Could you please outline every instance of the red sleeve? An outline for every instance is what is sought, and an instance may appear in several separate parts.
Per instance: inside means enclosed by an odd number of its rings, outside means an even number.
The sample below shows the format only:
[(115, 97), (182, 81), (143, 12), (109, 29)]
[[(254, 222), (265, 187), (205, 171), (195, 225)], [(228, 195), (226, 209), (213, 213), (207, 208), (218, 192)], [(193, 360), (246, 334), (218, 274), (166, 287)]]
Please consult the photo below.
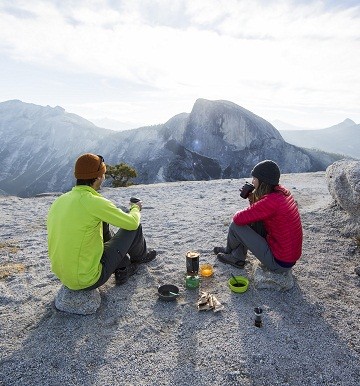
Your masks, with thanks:
[(273, 214), (276, 209), (276, 203), (274, 199), (275, 194), (271, 194), (265, 196), (260, 200), (254, 203), (249, 207), (243, 210), (239, 211), (233, 216), (233, 220), (235, 224), (240, 225), (246, 225), (255, 222), (264, 220)]

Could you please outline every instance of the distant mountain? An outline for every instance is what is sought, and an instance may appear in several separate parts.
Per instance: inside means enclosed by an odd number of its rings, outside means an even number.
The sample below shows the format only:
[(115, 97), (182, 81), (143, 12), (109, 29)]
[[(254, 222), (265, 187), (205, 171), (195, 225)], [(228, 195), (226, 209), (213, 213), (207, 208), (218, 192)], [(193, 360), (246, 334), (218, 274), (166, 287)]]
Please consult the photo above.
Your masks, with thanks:
[(113, 131), (98, 128), (92, 123), (74, 114), (66, 113), (64, 109), (58, 106), (54, 108), (48, 106), (44, 107), (32, 104), (24, 103), (17, 100), (0, 103), (0, 161), (2, 166), (0, 170), (0, 188), (10, 194), (24, 196), (29, 196), (46, 191), (65, 190), (70, 188), (72, 184), (74, 159), (86, 149), (93, 152), (98, 153), (98, 142), (109, 136)]
[(347, 119), (342, 122), (329, 128), (314, 130), (281, 130), (280, 132), (284, 139), (286, 141), (297, 146), (308, 148), (314, 148), (329, 152), (334, 152), (357, 158), (360, 158), (360, 125), (349, 119)]
[(341, 156), (317, 151), (311, 151), (286, 143), (278, 131), (270, 123), (232, 102), (197, 99), (191, 112), (178, 114), (164, 124), (117, 132), (99, 128), (92, 123), (74, 114), (67, 113), (60, 107), (50, 108), (24, 103), (17, 100), (0, 103), (0, 134), (2, 139), (0, 145), (0, 190), (12, 195), (31, 196), (39, 193), (55, 191), (67, 191), (74, 183), (73, 168), (76, 158), (85, 151), (103, 155), (107, 163), (113, 165), (121, 162), (125, 162), (135, 167), (139, 174), (136, 183), (148, 183), (183, 180), (205, 180), (223, 178), (237, 178), (249, 176), (252, 167), (261, 160), (270, 158), (277, 161), (283, 173), (296, 172), (308, 172), (322, 170)]
[(302, 127), (294, 125), (284, 122), (280, 120), (273, 120), (272, 123), (276, 129), (280, 131), (299, 130), (308, 130), (313, 128), (306, 127)]
[(229, 101), (210, 101), (203, 99), (197, 99), (190, 114), (184, 113), (177, 115), (162, 125), (147, 127), (115, 134), (111, 143), (103, 142), (104, 153), (109, 154), (109, 162), (113, 164), (122, 160), (135, 166), (140, 175), (139, 182), (147, 183), (182, 180), (197, 180), (223, 178), (237, 178), (248, 176), (254, 164), (269, 157), (277, 162), (283, 172), (299, 172), (323, 170), (331, 163), (341, 157), (334, 155), (327, 155), (320, 152), (311, 152), (289, 144), (285, 142), (279, 132), (267, 121), (247, 110)]
[(106, 118), (100, 118), (98, 119), (92, 119), (92, 123), (99, 127), (117, 131), (120, 131), (132, 129), (136, 128), (140, 126), (129, 122), (123, 122), (112, 119)]

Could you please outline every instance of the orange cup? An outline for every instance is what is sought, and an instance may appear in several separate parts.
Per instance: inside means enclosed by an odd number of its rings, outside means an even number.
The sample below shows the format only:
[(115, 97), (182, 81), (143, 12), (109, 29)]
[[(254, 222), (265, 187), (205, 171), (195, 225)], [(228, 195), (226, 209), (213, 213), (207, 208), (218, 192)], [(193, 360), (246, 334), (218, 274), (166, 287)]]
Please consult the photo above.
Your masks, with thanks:
[(203, 277), (209, 277), (213, 275), (214, 269), (213, 271), (213, 266), (211, 264), (205, 263), (206, 264), (201, 264), (199, 268), (200, 274)]

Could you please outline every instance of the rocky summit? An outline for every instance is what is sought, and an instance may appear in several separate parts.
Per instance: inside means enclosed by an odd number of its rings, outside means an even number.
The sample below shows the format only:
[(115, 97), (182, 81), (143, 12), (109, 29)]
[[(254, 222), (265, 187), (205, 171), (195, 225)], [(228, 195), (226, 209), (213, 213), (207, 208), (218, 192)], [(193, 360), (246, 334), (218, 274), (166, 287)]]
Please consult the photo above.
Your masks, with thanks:
[(70, 114), (60, 107), (44, 107), (26, 103), (17, 100), (0, 103), (0, 160), (2, 167), (0, 171), (0, 192), (24, 197), (46, 192), (66, 191), (74, 184), (73, 167), (76, 158), (84, 152), (92, 152), (103, 156), (107, 164), (113, 165), (124, 162), (134, 167), (138, 173), (137, 183), (148, 183), (191, 180), (204, 180), (248, 177), (254, 164), (264, 159), (272, 159), (278, 163), (282, 173), (310, 172), (322, 170), (341, 157), (336, 155), (314, 150), (305, 149), (286, 143), (276, 128), (264, 119), (229, 101), (213, 101), (198, 99), (195, 103), (191, 112), (178, 114), (163, 124), (119, 132), (99, 128), (92, 123), (74, 114)]

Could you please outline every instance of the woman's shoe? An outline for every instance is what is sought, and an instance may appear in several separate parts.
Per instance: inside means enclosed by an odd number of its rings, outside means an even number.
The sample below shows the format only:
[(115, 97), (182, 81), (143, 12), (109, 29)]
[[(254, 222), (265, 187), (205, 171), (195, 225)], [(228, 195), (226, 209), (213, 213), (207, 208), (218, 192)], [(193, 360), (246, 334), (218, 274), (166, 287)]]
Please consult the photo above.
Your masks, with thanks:
[(245, 263), (245, 261), (239, 260), (234, 257), (230, 254), (222, 253), (218, 253), (217, 256), (218, 259), (222, 262), (226, 264), (229, 264), (233, 266), (241, 269), (244, 267)]
[(213, 252), (217, 255), (218, 253), (222, 253), (226, 254), (226, 252), (227, 252), (225, 247), (221, 247), (217, 246), (215, 248), (214, 246)]

